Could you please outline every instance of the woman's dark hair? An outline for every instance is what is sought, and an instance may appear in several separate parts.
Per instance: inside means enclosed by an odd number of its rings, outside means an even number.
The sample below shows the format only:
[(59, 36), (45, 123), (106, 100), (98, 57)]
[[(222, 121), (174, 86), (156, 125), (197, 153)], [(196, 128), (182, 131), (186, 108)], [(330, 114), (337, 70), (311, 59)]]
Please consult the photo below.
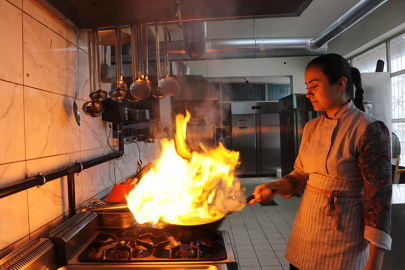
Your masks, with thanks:
[(334, 84), (338, 82), (340, 78), (345, 77), (347, 78), (347, 84), (346, 89), (348, 94), (353, 92), (353, 83), (356, 89), (355, 93), (355, 97), (353, 101), (356, 107), (364, 112), (363, 97), (364, 91), (362, 87), (361, 76), (359, 71), (357, 68), (351, 67), (347, 60), (339, 54), (330, 53), (318, 57), (312, 60), (307, 66), (307, 68), (310, 66), (315, 66), (319, 67), (328, 79), (330, 84)]

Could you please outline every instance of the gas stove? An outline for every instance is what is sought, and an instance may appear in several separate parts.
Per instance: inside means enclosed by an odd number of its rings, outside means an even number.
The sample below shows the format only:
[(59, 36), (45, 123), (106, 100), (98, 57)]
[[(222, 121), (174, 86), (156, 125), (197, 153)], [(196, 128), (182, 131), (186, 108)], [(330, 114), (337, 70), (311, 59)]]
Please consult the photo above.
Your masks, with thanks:
[(93, 269), (100, 268), (104, 270), (120, 268), (149, 269), (210, 269), (237, 270), (238, 267), (227, 231), (223, 230), (217, 230), (200, 239), (188, 240), (175, 239), (172, 235), (162, 230), (150, 228), (139, 225), (123, 229), (98, 228), (97, 213), (91, 212), (81, 212), (51, 232), (51, 238), (56, 245), (58, 263), (63, 266), (58, 269)]

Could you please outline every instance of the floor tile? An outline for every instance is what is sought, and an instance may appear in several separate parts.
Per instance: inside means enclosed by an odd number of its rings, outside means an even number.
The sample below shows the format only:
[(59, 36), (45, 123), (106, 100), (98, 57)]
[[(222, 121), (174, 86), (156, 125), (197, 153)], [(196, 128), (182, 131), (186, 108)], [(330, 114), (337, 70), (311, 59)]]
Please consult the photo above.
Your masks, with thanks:
[[(240, 212), (236, 212), (226, 218), (227, 224), (222, 226), (229, 231), (233, 248), (239, 264), (239, 270), (280, 270), (289, 269), (289, 264), (285, 257), (285, 251), (297, 210), (300, 202), (300, 198), (295, 198), (285, 199), (276, 195), (275, 200), (279, 206), (261, 206), (260, 204), (248, 205)], [(241, 179), (242, 186), (246, 187), (246, 194), (252, 193), (256, 185), (266, 183), (276, 179), (267, 177), (259, 177), (257, 178), (245, 178)]]
[(259, 259), (262, 258), (267, 258), (271, 257), (269, 258), (277, 257), (275, 252), (277, 251), (266, 250), (262, 250), (264, 251), (256, 251), (255, 254)]
[[(238, 256), (238, 258), (242, 259), (243, 258), (255, 258), (256, 256), (256, 252), (252, 251), (241, 251), (237, 252)], [(273, 253), (274, 255), (274, 252)]]
[(276, 265), (280, 266), (281, 265), (278, 258), (276, 257), (268, 257), (266, 258), (258, 258), (259, 262), (262, 267), (265, 266), (271, 266)]
[(259, 262), (257, 258), (240, 258), (239, 260), (239, 264), (241, 267), (246, 266), (260, 266)]
[(242, 251), (255, 251), (252, 245), (245, 246), (241, 245), (240, 246), (236, 246), (236, 248), (237, 252)]

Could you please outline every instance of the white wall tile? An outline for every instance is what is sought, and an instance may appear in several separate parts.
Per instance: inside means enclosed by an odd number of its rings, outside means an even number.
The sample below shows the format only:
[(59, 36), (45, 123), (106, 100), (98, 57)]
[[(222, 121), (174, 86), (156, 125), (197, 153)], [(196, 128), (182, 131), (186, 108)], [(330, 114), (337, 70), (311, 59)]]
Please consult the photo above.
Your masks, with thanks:
[(80, 142), (79, 127), (76, 122), (73, 112), (72, 106), (74, 98), (67, 97), (27, 87), (25, 87), (24, 99), (25, 119), (26, 147), (26, 153), (27, 159), (31, 159), (35, 158), (61, 154), (72, 153), (76, 152), (80, 150)]
[(76, 72), (76, 57), (77, 51), (74, 45), (53, 32), (28, 15), (24, 14), (23, 18), (24, 54), (24, 61), (25, 85), (46, 90), (52, 92), (71, 96), (75, 96), (76, 90), (75, 76)]
[[(29, 219), (30, 223), (30, 232), (37, 230), (45, 224), (61, 216), (65, 213), (69, 211), (68, 207), (67, 184), (67, 178), (66, 176), (59, 179), (52, 180), (39, 187), (35, 187), (28, 190)], [(30, 178), (40, 173), (45, 174), (56, 170), (65, 168), (73, 164), (80, 158), (80, 153), (75, 154), (55, 156), (47, 158), (38, 159), (27, 161), (27, 173)], [(75, 180), (80, 181), (80, 176)]]
[(9, 163), (1, 165), (0, 166), (0, 187), (2, 187), (24, 180), (26, 176), (26, 167), (25, 160), (21, 162)]
[(35, 19), (55, 32), (59, 35), (68, 40), (73, 44), (77, 44), (77, 36), (75, 31), (69, 27), (61, 20), (56, 17), (50, 12), (36, 1), (34, 0), (23, 0), (23, 10)]
[(0, 35), (2, 38), (2, 42), (0, 42), (0, 57), (1, 61), (0, 70), (0, 80), (5, 80), (21, 84), (23, 83), (23, 73), (22, 50), (22, 11), (6, 1), (0, 1)]
[(0, 81), (1, 96), (0, 117), (0, 138), (3, 138), (0, 142), (0, 164), (10, 162), (25, 160), (24, 135), (24, 129), (23, 92), (23, 86), (11, 83)]
[[(107, 122), (102, 121), (102, 115), (95, 117), (90, 116), (85, 114), (82, 108), (84, 101), (76, 101), (79, 107), (81, 115), (81, 120), (82, 120), (80, 136), (81, 150), (87, 150), (97, 148), (102, 148), (108, 146), (107, 141)], [(86, 102), (90, 100), (89, 98)]]
[[(82, 202), (87, 200), (98, 194), (107, 188), (111, 188), (114, 183), (114, 177), (111, 172), (112, 172), (112, 161), (106, 162), (85, 170), (81, 174), (81, 181), (77, 182), (77, 188), (82, 190)], [(82, 161), (86, 161), (90, 160), (112, 153), (111, 148), (100, 148), (100, 149), (84, 151), (81, 152), (82, 156)]]
[(28, 206), (27, 203), (27, 191), (23, 191), (4, 198), (0, 199), (0, 211), (1, 215), (0, 230), (0, 250), (12, 244), (20, 239), (25, 237), (29, 232)]
[(88, 101), (90, 100), (89, 96), (90, 92), (90, 82), (89, 78), (88, 59), (88, 54), (81, 49), (79, 49), (79, 56), (78, 77), (79, 81), (78, 86), (78, 98), (84, 100), (84, 101)]
[(9, 2), (14, 5), (20, 9), (22, 9), (22, 0), (7, 0), (7, 2)]

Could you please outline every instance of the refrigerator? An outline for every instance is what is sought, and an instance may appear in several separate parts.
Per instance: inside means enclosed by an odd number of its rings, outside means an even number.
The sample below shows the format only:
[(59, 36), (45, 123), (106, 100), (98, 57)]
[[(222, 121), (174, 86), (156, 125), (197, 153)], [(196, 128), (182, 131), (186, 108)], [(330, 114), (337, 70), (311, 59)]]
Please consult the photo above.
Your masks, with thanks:
[(231, 104), (232, 126), (232, 149), (240, 153), (240, 164), (236, 171), (237, 176), (271, 176), (276, 175), (276, 170), (280, 168), (281, 164), (280, 155), (280, 135), (278, 111), (278, 102), (235, 102)]
[(279, 100), (280, 135), (281, 153), (281, 175), (283, 176), (289, 173), (293, 170), (294, 163), (301, 143), (302, 135), (305, 124), (310, 120), (319, 116), (321, 114), (313, 110), (313, 107), (309, 99), (303, 94), (291, 94)]

